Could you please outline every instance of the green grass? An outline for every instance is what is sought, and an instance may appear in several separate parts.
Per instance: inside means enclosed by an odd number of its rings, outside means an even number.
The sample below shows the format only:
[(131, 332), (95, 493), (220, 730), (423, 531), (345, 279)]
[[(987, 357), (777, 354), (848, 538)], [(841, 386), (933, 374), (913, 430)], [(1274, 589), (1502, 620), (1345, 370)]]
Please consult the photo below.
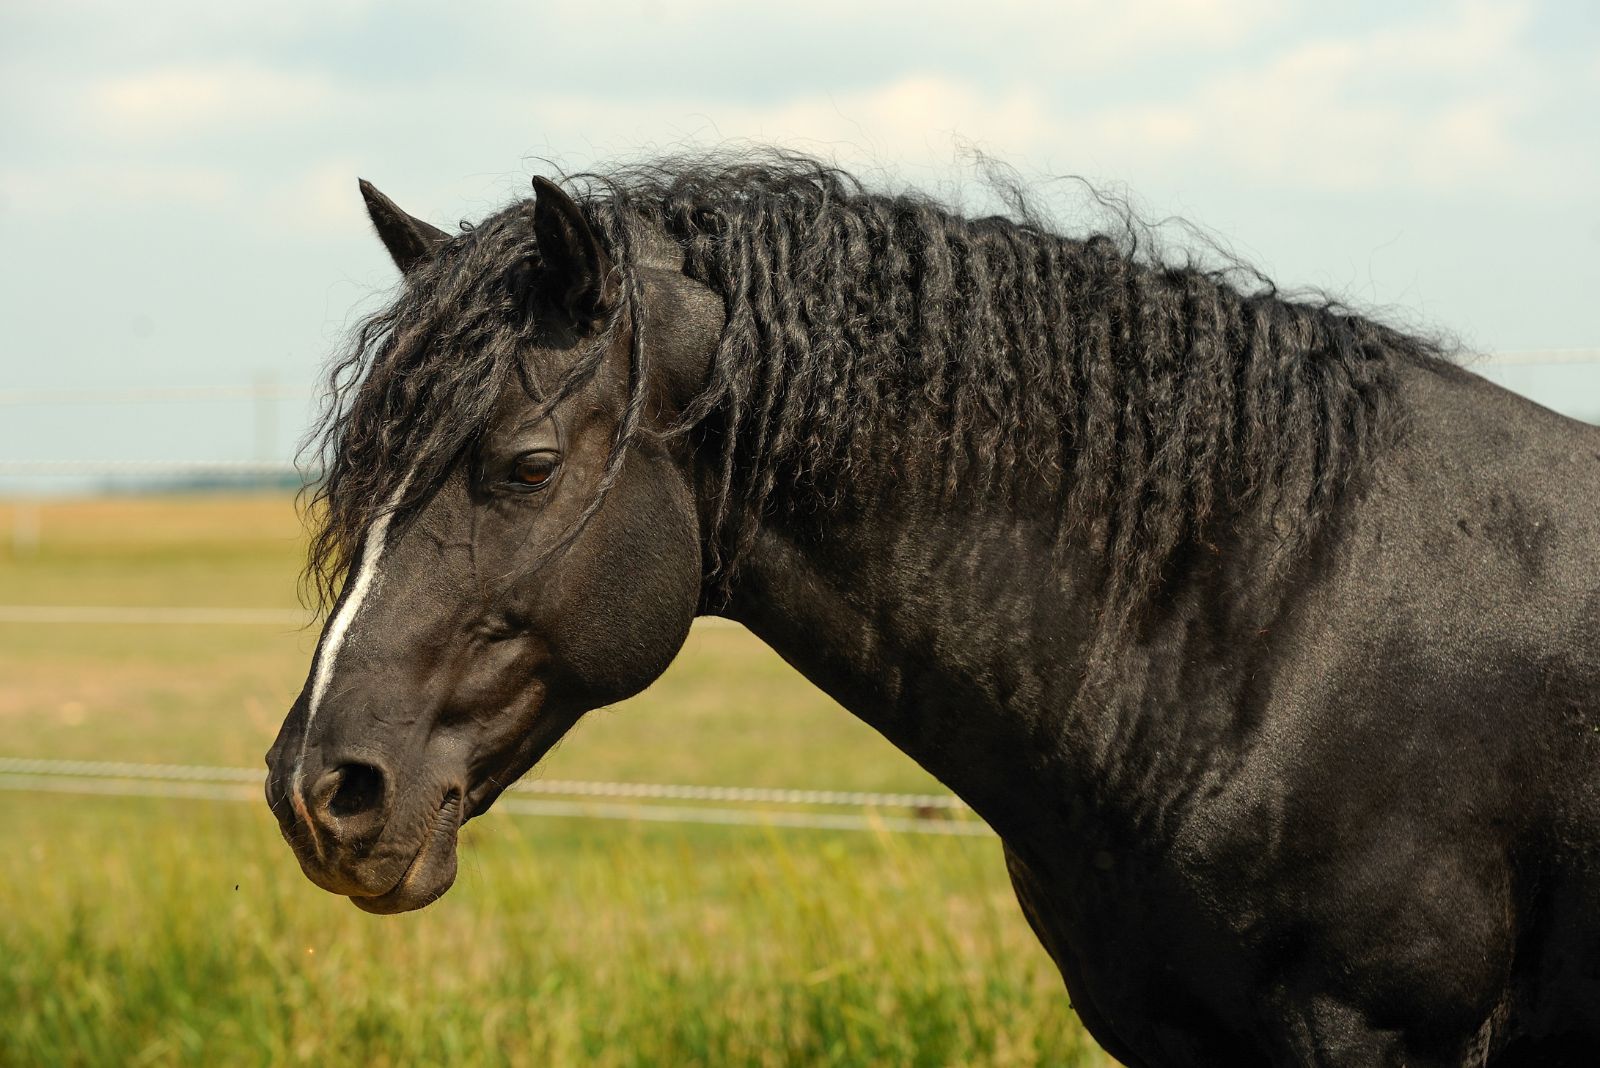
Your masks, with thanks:
[[(458, 885), (437, 905), (402, 917), (369, 917), (303, 879), (264, 805), (0, 792), (0, 1064), (269, 1064), (292, 1063), (608, 1065), (1110, 1064), (1076, 1023), (1054, 968), (1019, 916), (994, 841), (487, 816), (464, 831)], [(0, 626), (0, 755), (257, 765), (303, 677), (315, 635), (270, 627)], [(667, 676), (640, 698), (589, 717), (537, 772), (545, 777), (887, 790), (937, 790), (926, 775), (739, 630), (699, 630)], [(0, 556), (0, 604), (292, 606), (299, 531), (285, 498), (47, 503), (37, 552)]]

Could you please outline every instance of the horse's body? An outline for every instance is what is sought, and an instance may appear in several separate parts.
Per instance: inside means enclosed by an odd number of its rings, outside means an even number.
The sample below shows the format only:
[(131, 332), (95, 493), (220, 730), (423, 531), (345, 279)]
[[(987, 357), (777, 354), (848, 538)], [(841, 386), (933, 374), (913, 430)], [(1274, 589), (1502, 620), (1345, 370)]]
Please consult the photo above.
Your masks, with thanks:
[[(535, 220), (545, 323), (528, 351), (570, 353), (598, 334), (613, 355), (536, 406), (518, 389), (500, 395), (473, 436), (433, 472), (413, 467), (343, 549), (351, 577), (303, 696), (274, 748), (269, 796), (311, 877), (376, 912), (420, 906), (450, 884), (455, 829), (536, 760), (585, 709), (643, 686), (671, 659), (695, 611), (732, 616), (966, 799), (1000, 834), (1020, 901), (1094, 1036), (1128, 1065), (1487, 1065), (1592, 1063), (1600, 1040), (1600, 431), (1553, 414), (1424, 353), (1385, 358), (1381, 406), (1358, 388), (1344, 407), (1332, 395), (1360, 369), (1293, 378), (1351, 426), (1393, 412), (1359, 470), (1319, 450), (1283, 447), (1270, 493), (1239, 493), (1214, 521), (1182, 527), (1125, 612), (1108, 598), (1126, 569), (1114, 514), (1064, 532), (1054, 487), (999, 482), (968, 500), (938, 421), (874, 422), (831, 454), (857, 457), (849, 486), (829, 485), (820, 462), (790, 475), (822, 484), (805, 509), (768, 508), (775, 483), (729, 528), (727, 478), (748, 457), (717, 447), (741, 427), (737, 413), (711, 433), (637, 438), (623, 463), (630, 420), (701, 425), (705, 382), (724, 372), (709, 354), (743, 314), (737, 301), (674, 258), (674, 234), (654, 232), (615, 293), (616, 233), (598, 243), (545, 186)], [(408, 274), (448, 240), (369, 193), (379, 232)], [(1320, 524), (1300, 538), (1282, 503), (1336, 469), (1340, 486)], [(1155, 471), (1126, 515), (1162, 522), (1161, 495), (1190, 492)], [(549, 484), (557, 452), (581, 487), (527, 512), (519, 501)], [(806, 426), (778, 416), (761, 425), (763, 440), (804, 443)], [(739, 566), (714, 587), (722, 530), (733, 529)], [(463, 261), (415, 284), (465, 292)], [(391, 405), (401, 389), (374, 367), (370, 398)], [(1159, 413), (1113, 426), (1118, 438), (1165, 425)], [(1017, 465), (1038, 442), (1008, 440), (995, 454)], [(809, 304), (790, 324), (798, 337), (824, 313)], [(554, 585), (515, 578), (548, 564), (562, 576)], [(508, 465), (520, 496), (480, 473)], [(508, 608), (487, 573), (523, 600)], [(414, 478), (430, 484), (405, 510)]]
[[(1034, 580), (1051, 562), (1047, 531), (974, 521), (909, 492), (894, 495), (860, 530), (840, 531), (815, 555), (775, 541), (752, 559), (751, 594), (730, 610), (810, 678), (969, 799), (1001, 834), (1023, 909), (1061, 968), (1079, 1013), (1106, 1047), (1129, 1065), (1459, 1064), (1521, 1032), (1568, 1034), (1586, 1064), (1600, 1048), (1600, 599), (1594, 571), (1600, 512), (1600, 435), (1461, 372), (1415, 371), (1404, 386), (1414, 422), (1407, 442), (1387, 457), (1335, 540), (1300, 568), (1301, 597), (1273, 618), (1233, 618), (1225, 606), (1259, 562), (1229, 545), (1179, 590), (1112, 692), (1088, 695), (1072, 622), (1093, 609)], [(1525, 1063), (1561, 1064), (1548, 1045)]]

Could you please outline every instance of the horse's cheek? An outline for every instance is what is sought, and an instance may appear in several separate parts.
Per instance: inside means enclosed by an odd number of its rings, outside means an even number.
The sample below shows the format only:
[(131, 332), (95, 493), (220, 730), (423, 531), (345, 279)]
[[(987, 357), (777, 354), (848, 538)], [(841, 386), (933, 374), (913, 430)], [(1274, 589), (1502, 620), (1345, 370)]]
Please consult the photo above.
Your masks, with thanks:
[(562, 584), (569, 593), (561, 610), (560, 654), (567, 670), (584, 688), (583, 703), (589, 707), (612, 703), (641, 691), (665, 671), (686, 640), (699, 599), (701, 557), (695, 508), (685, 483), (674, 477), (636, 472), (621, 483), (574, 548), (573, 581)]

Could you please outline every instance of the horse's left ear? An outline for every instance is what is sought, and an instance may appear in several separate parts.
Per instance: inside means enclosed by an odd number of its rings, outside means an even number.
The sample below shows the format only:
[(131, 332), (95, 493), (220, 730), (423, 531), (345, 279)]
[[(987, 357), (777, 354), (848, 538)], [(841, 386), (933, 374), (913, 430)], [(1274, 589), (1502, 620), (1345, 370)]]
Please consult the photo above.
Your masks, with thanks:
[(375, 230), (402, 274), (408, 274), (420, 264), (428, 260), (439, 246), (450, 240), (450, 235), (426, 222), (409, 215), (365, 179), (358, 179), (359, 187)]
[(543, 177), (535, 176), (532, 181), (536, 196), (534, 212), (535, 233), (542, 264), (540, 274), (545, 296), (556, 306), (567, 312), (580, 326), (604, 318), (613, 306), (617, 295), (617, 283), (613, 276), (612, 263), (579, 207), (563, 189)]

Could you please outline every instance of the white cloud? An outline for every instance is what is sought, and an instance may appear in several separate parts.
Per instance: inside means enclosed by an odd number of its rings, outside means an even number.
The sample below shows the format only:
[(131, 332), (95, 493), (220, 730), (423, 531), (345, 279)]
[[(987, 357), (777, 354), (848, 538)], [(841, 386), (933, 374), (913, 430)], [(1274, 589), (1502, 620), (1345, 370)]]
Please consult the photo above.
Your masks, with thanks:
[(1062, 122), (1062, 133), (1105, 159), (1122, 160), (1141, 168), (1159, 163), (1226, 173), (1256, 185), (1329, 190), (1523, 188), (1530, 174), (1549, 174), (1540, 147), (1519, 137), (1518, 120), (1536, 104), (1543, 78), (1521, 58), (1515, 43), (1527, 15), (1524, 4), (1462, 4), (1441, 18), (1374, 32), (1298, 43), (1251, 65), (1218, 76), (1180, 100), (1079, 112)]
[(154, 137), (166, 138), (224, 126), (245, 126), (270, 121), (302, 118), (328, 103), (335, 93), (331, 84), (319, 76), (288, 72), (252, 64), (228, 64), (202, 67), (187, 66), (169, 67), (99, 81), (85, 88), (82, 100), (90, 122), (101, 132), (132, 140)]
[(167, 47), (209, 44), (215, 46), (238, 40), (254, 41), (297, 36), (313, 30), (347, 24), (368, 14), (379, 6), (379, 0), (275, 0), (269, 3), (249, 2), (219, 3), (214, 0), (142, 0), (134, 5), (123, 0), (8, 0), (8, 4), (25, 18), (42, 18), (72, 26), (86, 43), (107, 43), (121, 47), (157, 43)]
[(355, 232), (365, 229), (365, 219), (357, 189), (357, 179), (360, 169), (354, 160), (342, 157), (324, 160), (292, 173), (274, 184), (264, 197), (261, 217), (272, 220), (275, 228), (317, 232)]
[(0, 201), (25, 205), (31, 214), (81, 211), (85, 204), (147, 204), (164, 202), (213, 207), (229, 202), (238, 184), (235, 175), (219, 167), (118, 163), (57, 165), (29, 168), (15, 167), (0, 169)]
[[(1272, 50), (1253, 49), (1209, 77), (1171, 80), (1152, 101), (1115, 84), (1104, 96), (1059, 93), (1027, 63), (1012, 77), (982, 79), (924, 70), (844, 93), (803, 92), (754, 104), (738, 96), (541, 94), (521, 104), (507, 102), (499, 127), (513, 144), (519, 132), (559, 155), (587, 145), (587, 162), (648, 146), (708, 143), (727, 138), (779, 142), (870, 165), (888, 160), (907, 171), (948, 171), (955, 145), (968, 143), (1040, 170), (1065, 169), (1121, 177), (1188, 172), (1247, 186), (1308, 191), (1495, 191), (1539, 195), (1580, 168), (1559, 165), (1549, 148), (1523, 131), (1522, 119), (1555, 94), (1554, 74), (1531, 63), (1520, 39), (1529, 17), (1526, 2), (1467, 2), (1374, 30), (1319, 37), (1302, 33)], [(1136, 38), (1154, 24), (1202, 36), (1235, 34), (1266, 17), (1251, 0), (1214, 5), (1195, 0), (1089, 7), (1075, 1), (1042, 17), (1036, 47), (1068, 40), (1074, 54), (1094, 42)], [(443, 105), (436, 85), (415, 96), (414, 106)], [(931, 21), (950, 17), (956, 5), (939, 0), (926, 13)], [(993, 17), (1003, 23), (1018, 6), (999, 0)], [(701, 0), (702, 9), (721, 8), (728, 0)], [(843, 0), (818, 0), (826, 8)]]
[(727, 140), (778, 143), (868, 166), (891, 160), (913, 167), (947, 163), (956, 142), (968, 142), (1000, 154), (1030, 149), (1049, 136), (1053, 126), (1045, 103), (1038, 94), (1021, 89), (987, 93), (959, 80), (919, 74), (870, 89), (838, 94), (804, 94), (764, 107), (704, 100), (658, 99), (645, 104), (588, 97), (541, 101), (539, 126), (594, 140), (599, 132), (613, 151), (622, 152), (642, 141), (715, 144)]
[[(752, 4), (747, 0), (616, 0), (607, 7), (608, 17), (620, 25), (644, 25), (669, 32), (692, 27), (711, 43), (734, 41), (745, 47), (798, 37), (851, 35), (870, 25), (876, 28), (903, 23), (907, 38), (1006, 44), (1004, 52), (988, 57), (997, 66), (1031, 67), (1040, 57), (1073, 64), (1113, 64), (1130, 54), (1181, 47), (1187, 49), (1239, 41), (1282, 15), (1283, 6), (1270, 0), (1131, 0), (1114, 4), (1099, 0), (989, 0), (978, 8), (969, 0), (813, 0), (803, 4)], [(581, 5), (553, 4), (539, 15), (567, 27), (593, 27), (593, 10)], [(505, 0), (502, 11), (526, 13), (524, 0)]]
[[(1274, 47), (1236, 45), (1276, 15), (1264, 0), (1161, 0), (1121, 6), (1074, 0), (1041, 11), (1014, 0), (994, 0), (983, 15), (988, 31), (1015, 35), (1031, 60), (991, 70), (903, 69), (872, 83), (831, 93), (814, 89), (758, 98), (734, 85), (718, 91), (617, 92), (610, 85), (551, 93), (526, 73), (483, 62), (457, 72), (380, 85), (353, 71), (327, 75), (282, 69), (261, 61), (173, 64), (93, 81), (78, 88), (76, 117), (102, 142), (112, 135), (133, 158), (158, 162), (174, 146), (224, 155), (263, 128), (297, 124), (283, 139), (289, 153), (271, 177), (241, 170), (230, 184), (214, 173), (168, 168), (200, 198), (262, 196), (326, 223), (349, 210), (352, 173), (370, 168), (378, 180), (426, 164), (440, 183), (465, 169), (483, 189), (482, 167), (504, 167), (489, 181), (522, 191), (515, 160), (538, 150), (579, 166), (640, 152), (738, 139), (784, 143), (868, 168), (887, 163), (917, 182), (949, 176), (958, 145), (970, 144), (1035, 171), (1067, 170), (1123, 179), (1187, 173), (1246, 187), (1310, 191), (1467, 190), (1543, 195), (1552, 184), (1587, 172), (1555, 158), (1558, 152), (1523, 129), (1523, 119), (1559, 92), (1558, 73), (1536, 67), (1521, 39), (1529, 16), (1526, 2), (1466, 2), (1362, 32), (1291, 35)], [(1041, 54), (1102, 59), (1142, 53), (1152, 42), (1189, 43), (1210, 57), (1149, 85), (1105, 76), (1105, 93), (1064, 92)], [(616, 18), (722, 21), (736, 9), (735, 0), (701, 0), (669, 17), (640, 0)], [(924, 22), (957, 37), (974, 18), (970, 4), (934, 0), (915, 8)], [(819, 0), (804, 13), (824, 24), (848, 23), (855, 0)], [(459, 204), (458, 192), (432, 186), (440, 204)], [(575, 20), (574, 9), (561, 5), (540, 17)], [(762, 8), (747, 15), (758, 28), (777, 16)], [(419, 143), (418, 130), (434, 131), (441, 145)]]

